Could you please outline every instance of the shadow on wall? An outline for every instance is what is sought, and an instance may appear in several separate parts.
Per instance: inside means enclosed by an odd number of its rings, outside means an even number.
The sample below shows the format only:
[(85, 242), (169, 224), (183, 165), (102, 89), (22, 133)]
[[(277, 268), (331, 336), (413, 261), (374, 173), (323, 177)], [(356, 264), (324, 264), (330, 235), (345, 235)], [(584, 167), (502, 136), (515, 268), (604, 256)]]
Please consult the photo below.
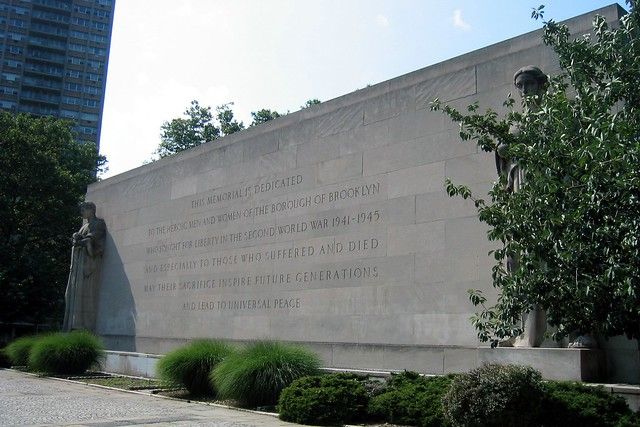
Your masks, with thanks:
[(111, 234), (107, 232), (101, 277), (99, 295), (98, 315), (96, 329), (97, 334), (102, 337), (107, 349), (122, 351), (136, 351), (135, 337), (137, 312), (131, 288), (131, 284), (125, 272), (123, 263)]

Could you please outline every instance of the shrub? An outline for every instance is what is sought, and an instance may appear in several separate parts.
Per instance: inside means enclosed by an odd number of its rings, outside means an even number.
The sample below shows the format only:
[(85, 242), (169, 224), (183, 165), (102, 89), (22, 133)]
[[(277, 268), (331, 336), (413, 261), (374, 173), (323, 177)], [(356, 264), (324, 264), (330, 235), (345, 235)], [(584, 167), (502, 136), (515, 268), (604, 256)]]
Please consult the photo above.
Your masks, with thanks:
[(211, 378), (221, 398), (236, 400), (240, 405), (249, 407), (273, 405), (277, 403), (281, 391), (295, 380), (304, 376), (319, 374), (320, 360), (316, 355), (301, 347), (277, 342), (265, 342), (253, 343), (241, 351), (228, 357), (213, 370)]
[(356, 377), (346, 374), (329, 374), (331, 375), (308, 376), (296, 380), (288, 387), (283, 390), (280, 396), (278, 407), (281, 420), (304, 424), (323, 425), (341, 425), (348, 422), (360, 421), (365, 418), (368, 399), (367, 391), (364, 385), (365, 377)]
[(532, 368), (520, 366), (487, 364), (481, 367), (455, 377), (449, 390), (443, 398), (443, 410), (446, 420), (455, 426), (516, 426), (520, 427), (538, 425), (537, 418), (544, 390), (540, 373)]
[(612, 394), (600, 387), (586, 386), (578, 383), (568, 382), (551, 381), (544, 384), (545, 396), (541, 422), (549, 426), (578, 426), (583, 427), (616, 426), (627, 415), (627, 425), (632, 425), (631, 411), (623, 398)]
[(81, 374), (99, 361), (103, 355), (103, 345), (97, 337), (86, 331), (74, 331), (69, 333), (57, 333), (44, 336), (40, 338), (34, 343), (29, 356), (29, 367), (36, 371), (57, 374)]
[(13, 366), (27, 366), (29, 361), (29, 354), (35, 342), (43, 336), (26, 336), (17, 339), (10, 343), (4, 350), (5, 353)]
[(369, 404), (369, 412), (372, 417), (383, 420), (389, 423), (421, 426), (436, 427), (445, 425), (442, 407), (442, 398), (449, 389), (454, 375), (434, 377), (423, 377), (413, 372), (405, 372), (400, 374), (395, 374), (388, 380), (386, 390), (377, 396), (373, 397)]
[(209, 378), (212, 370), (225, 358), (234, 352), (234, 348), (224, 342), (213, 340), (197, 340), (185, 346), (172, 351), (160, 359), (157, 366), (157, 370), (161, 379), (171, 384), (184, 387), (193, 395), (206, 395), (215, 396), (215, 390)]
[(620, 419), (616, 425), (616, 427), (636, 427), (640, 426), (640, 412), (634, 412), (634, 413), (627, 415), (626, 415)]

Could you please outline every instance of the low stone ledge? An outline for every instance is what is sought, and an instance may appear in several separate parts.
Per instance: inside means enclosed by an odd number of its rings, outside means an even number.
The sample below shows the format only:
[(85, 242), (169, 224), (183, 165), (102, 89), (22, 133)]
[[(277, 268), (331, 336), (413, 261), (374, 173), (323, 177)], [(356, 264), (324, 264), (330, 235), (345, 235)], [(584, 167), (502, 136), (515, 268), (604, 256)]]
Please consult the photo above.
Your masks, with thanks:
[(554, 348), (517, 348), (499, 347), (497, 348), (478, 348), (478, 360), (480, 365), (485, 363), (516, 364), (530, 366), (540, 371), (545, 379), (593, 382), (602, 381), (606, 378), (606, 362), (605, 351), (598, 349)]

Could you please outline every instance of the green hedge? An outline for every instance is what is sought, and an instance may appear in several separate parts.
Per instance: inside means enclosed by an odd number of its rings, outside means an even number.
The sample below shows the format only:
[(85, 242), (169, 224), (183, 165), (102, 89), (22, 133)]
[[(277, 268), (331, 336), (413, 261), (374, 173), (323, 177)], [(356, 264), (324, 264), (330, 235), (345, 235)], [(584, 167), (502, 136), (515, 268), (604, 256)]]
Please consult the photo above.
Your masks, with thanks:
[(369, 407), (369, 412), (372, 417), (390, 423), (416, 426), (437, 427), (446, 425), (442, 408), (442, 398), (449, 389), (454, 376), (424, 377), (414, 372), (405, 372), (400, 374), (394, 374), (388, 382), (386, 390), (377, 396), (372, 397)]
[(202, 395), (215, 396), (216, 392), (209, 377), (213, 369), (223, 360), (235, 351), (233, 347), (223, 342), (214, 340), (197, 340), (185, 346), (170, 352), (160, 359), (157, 366), (157, 371), (161, 379), (168, 383), (184, 387), (193, 395)]
[(301, 347), (277, 342), (264, 341), (251, 344), (237, 353), (229, 356), (212, 371), (211, 379), (218, 392), (220, 397), (237, 401), (241, 406), (250, 407), (276, 405), (281, 391), (295, 380), (304, 376), (319, 374), (320, 359), (313, 353)]
[(364, 385), (365, 377), (358, 378), (352, 375), (337, 374), (309, 376), (294, 381), (291, 385), (283, 390), (280, 396), (278, 407), (279, 413), (282, 420), (303, 424), (320, 425), (341, 425), (345, 423), (362, 421), (366, 415), (367, 404), (369, 399), (367, 391)]
[(545, 425), (562, 427), (573, 426), (586, 427), (617, 426), (625, 416), (627, 425), (634, 425), (631, 411), (623, 398), (612, 394), (600, 387), (582, 385), (582, 383), (551, 381), (544, 384), (545, 392), (541, 414), (541, 420)]
[(42, 336), (34, 335), (32, 336), (27, 336), (16, 339), (5, 347), (4, 351), (13, 366), (27, 366), (29, 362), (29, 355), (32, 347), (38, 339), (42, 338)]
[(97, 337), (86, 331), (75, 331), (68, 333), (57, 333), (43, 336), (35, 340), (29, 355), (28, 365), (31, 370), (45, 373), (74, 375), (83, 373), (98, 362), (103, 356), (104, 348), (101, 342)]
[(464, 374), (455, 377), (449, 390), (443, 398), (443, 411), (448, 422), (457, 426), (483, 426), (517, 427), (538, 426), (538, 416), (540, 412), (544, 390), (540, 373), (532, 368), (513, 365), (504, 365), (488, 364)]

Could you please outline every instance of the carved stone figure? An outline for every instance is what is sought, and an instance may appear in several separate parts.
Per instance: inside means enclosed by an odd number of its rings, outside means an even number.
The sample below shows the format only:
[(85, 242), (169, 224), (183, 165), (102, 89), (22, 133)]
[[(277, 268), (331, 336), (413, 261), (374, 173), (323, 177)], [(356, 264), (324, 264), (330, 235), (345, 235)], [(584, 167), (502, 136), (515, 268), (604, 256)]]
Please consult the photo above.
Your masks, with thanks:
[(83, 219), (83, 224), (79, 231), (72, 235), (72, 249), (70, 271), (68, 282), (65, 294), (65, 312), (63, 326), (64, 331), (80, 329), (94, 330), (97, 307), (98, 284), (106, 231), (106, 226), (104, 220), (96, 217), (96, 207), (94, 203), (87, 202), (80, 204), (80, 212)]
[[(540, 307), (534, 307), (529, 313), (523, 313), (522, 319), (523, 335), (504, 342), (500, 346), (531, 347), (539, 347), (543, 342), (546, 329), (546, 314)], [(525, 171), (518, 163), (517, 159), (509, 158), (506, 153), (508, 146), (503, 143), (498, 146), (495, 157), (497, 172), (506, 178), (506, 190), (510, 192), (518, 192), (525, 181)], [(513, 78), (514, 84), (523, 99), (528, 96), (541, 95), (548, 82), (548, 78), (538, 67), (530, 65), (521, 68), (515, 73)], [(507, 259), (507, 272), (514, 272), (518, 266), (518, 260), (510, 255)], [(516, 128), (513, 132), (519, 132)]]

